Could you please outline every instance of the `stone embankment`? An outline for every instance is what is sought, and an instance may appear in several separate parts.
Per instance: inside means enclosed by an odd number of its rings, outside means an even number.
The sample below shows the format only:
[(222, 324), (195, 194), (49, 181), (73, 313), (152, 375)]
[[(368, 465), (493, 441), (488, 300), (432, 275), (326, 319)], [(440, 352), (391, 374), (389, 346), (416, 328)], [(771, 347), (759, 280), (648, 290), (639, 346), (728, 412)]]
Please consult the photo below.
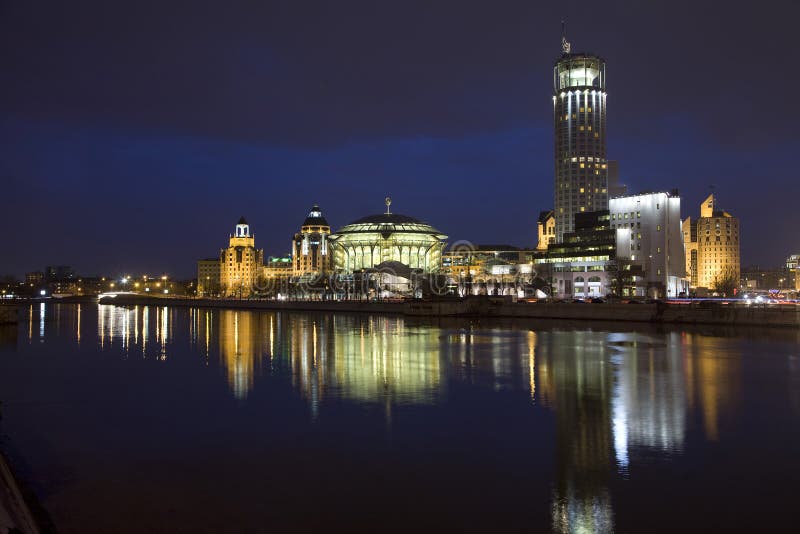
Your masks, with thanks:
[(710, 324), (734, 326), (771, 326), (800, 328), (800, 305), (748, 305), (707, 301), (684, 304), (659, 302), (655, 303), (539, 303), (516, 302), (510, 297), (477, 297), (399, 302), (395, 301), (294, 301), (173, 298), (130, 295), (119, 295), (114, 298), (102, 298), (102, 304), (172, 306), (305, 312), (324, 312), (390, 314), (425, 317), (484, 317), (550, 319), (577, 321), (611, 321), (677, 324)]

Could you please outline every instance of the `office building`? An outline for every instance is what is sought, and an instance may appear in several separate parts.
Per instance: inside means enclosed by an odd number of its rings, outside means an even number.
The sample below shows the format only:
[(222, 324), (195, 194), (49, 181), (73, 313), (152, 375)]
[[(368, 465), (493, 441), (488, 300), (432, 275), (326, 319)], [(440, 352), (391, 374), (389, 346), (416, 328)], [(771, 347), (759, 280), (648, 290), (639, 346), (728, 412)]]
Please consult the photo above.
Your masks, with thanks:
[(610, 223), (612, 228), (630, 231), (630, 258), (633, 263), (639, 265), (644, 272), (643, 287), (647, 296), (662, 298), (675, 298), (689, 291), (686, 279), (684, 248), (680, 209), (680, 199), (676, 190), (670, 193), (664, 192), (644, 193), (611, 199), (609, 203)]
[[(559, 298), (576, 298), (601, 297), (611, 294), (623, 296), (636, 296), (637, 277), (641, 275), (637, 268), (628, 264), (631, 251), (629, 230), (612, 228), (608, 210), (580, 213), (575, 216), (575, 231), (566, 233), (562, 241), (549, 245), (546, 253), (536, 255), (534, 268), (540, 276), (550, 278), (553, 295)], [(617, 274), (617, 269), (628, 269), (624, 276)], [(624, 286), (617, 289), (616, 284)]]
[(608, 209), (608, 162), (606, 158), (606, 62), (598, 56), (584, 53), (571, 53), (571, 46), (564, 37), (562, 41), (562, 54), (554, 66), (553, 75), (553, 95), (555, 146), (555, 181), (554, 185), (555, 241), (560, 242), (566, 233), (575, 231), (574, 218), (576, 213), (589, 212)]

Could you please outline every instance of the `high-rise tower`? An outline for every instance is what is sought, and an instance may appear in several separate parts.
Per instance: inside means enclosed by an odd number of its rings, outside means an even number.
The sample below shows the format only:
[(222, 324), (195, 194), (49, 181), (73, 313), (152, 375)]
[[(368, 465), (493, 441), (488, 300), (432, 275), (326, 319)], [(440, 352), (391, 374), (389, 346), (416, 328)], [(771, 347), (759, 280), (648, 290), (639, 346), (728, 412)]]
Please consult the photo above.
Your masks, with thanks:
[(554, 66), (553, 77), (554, 128), (555, 136), (555, 161), (554, 208), (556, 220), (556, 241), (561, 242), (564, 234), (574, 230), (574, 213), (608, 209), (608, 163), (606, 157), (606, 69), (605, 60), (595, 55), (571, 52), (571, 44), (562, 36), (562, 55)]

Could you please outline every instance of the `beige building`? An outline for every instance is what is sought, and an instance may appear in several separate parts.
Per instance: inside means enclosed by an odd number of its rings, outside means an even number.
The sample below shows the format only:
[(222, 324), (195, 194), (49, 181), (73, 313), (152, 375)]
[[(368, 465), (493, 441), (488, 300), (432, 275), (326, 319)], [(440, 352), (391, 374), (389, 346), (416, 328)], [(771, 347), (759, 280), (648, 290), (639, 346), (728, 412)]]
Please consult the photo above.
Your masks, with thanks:
[(318, 205), (314, 205), (302, 225), (300, 232), (295, 234), (292, 245), (292, 263), (293, 275), (298, 276), (331, 272), (333, 268), (333, 255), (330, 250), (328, 240), (331, 230)]
[(547, 250), (548, 245), (555, 242), (555, 232), (556, 224), (555, 215), (553, 210), (541, 212), (537, 221), (538, 239), (536, 250), (544, 251)]
[(291, 256), (279, 257), (274, 257), (270, 256), (265, 262), (263, 268), (263, 276), (265, 280), (283, 279), (290, 278), (293, 274), (293, 260)]
[(236, 225), (235, 234), (230, 236), (228, 248), (221, 250), (220, 259), (220, 291), (225, 296), (249, 297), (258, 285), (263, 271), (263, 250), (255, 250), (254, 236), (250, 234), (250, 228), (243, 216)]
[(221, 263), (219, 258), (209, 258), (197, 261), (197, 296), (218, 296), (220, 289), (220, 273)]
[(718, 209), (715, 196), (711, 194), (701, 203), (700, 216), (695, 222), (689, 216), (682, 224), (686, 254), (686, 265), (691, 287), (713, 289), (717, 281), (731, 276), (738, 282), (740, 278), (740, 264), (739, 221), (729, 213)]

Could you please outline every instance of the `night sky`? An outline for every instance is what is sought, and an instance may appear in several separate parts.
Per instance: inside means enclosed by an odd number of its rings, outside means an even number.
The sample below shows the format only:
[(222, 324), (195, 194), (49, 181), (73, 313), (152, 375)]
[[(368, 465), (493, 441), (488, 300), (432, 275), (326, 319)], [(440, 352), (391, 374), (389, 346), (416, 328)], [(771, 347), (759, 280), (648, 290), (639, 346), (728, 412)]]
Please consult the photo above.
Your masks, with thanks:
[(0, 274), (20, 274), (52, 264), (69, 264), (83, 274), (168, 273), (173, 276), (192, 276), (197, 259), (216, 255), (243, 214), (267, 255), (284, 254), (312, 204), (319, 203), (333, 228), (384, 209), (383, 198), (391, 194), (394, 211), (421, 218), (456, 240), (535, 247), (537, 213), (551, 207), (553, 182), (552, 66), (560, 53), (561, 19), (566, 15), (572, 50), (597, 53), (608, 60), (608, 157), (620, 161), (621, 177), (632, 191), (681, 189), (683, 216), (698, 216), (700, 202), (714, 185), (721, 207), (742, 219), (742, 265), (779, 266), (787, 255), (800, 252), (800, 187), (795, 156), (800, 153), (800, 105), (793, 104), (800, 82), (797, 54), (798, 2), (479, 1), (313, 2), (36, 2), (4, 0), (0, 5), (0, 183), (2, 190)]

